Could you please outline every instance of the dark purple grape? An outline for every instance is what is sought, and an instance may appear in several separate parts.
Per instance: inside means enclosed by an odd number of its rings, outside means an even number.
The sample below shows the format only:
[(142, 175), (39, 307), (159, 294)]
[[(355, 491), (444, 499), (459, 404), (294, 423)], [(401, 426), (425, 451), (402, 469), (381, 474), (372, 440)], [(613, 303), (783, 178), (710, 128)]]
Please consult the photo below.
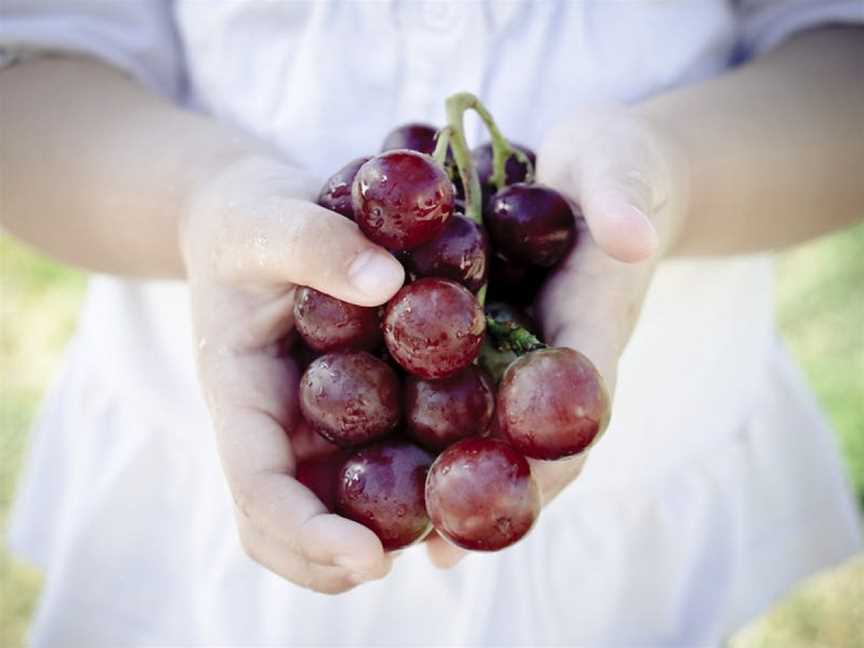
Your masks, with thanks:
[(433, 154), (436, 144), (437, 129), (431, 125), (419, 123), (411, 123), (399, 127), (390, 132), (385, 138), (382, 147), (382, 152), (398, 149), (405, 149), (417, 151), (429, 155)]
[(330, 512), (334, 512), (336, 508), (336, 498), (341, 468), (349, 455), (343, 451), (299, 461), (297, 465), (296, 479), (314, 493)]
[(298, 288), (294, 306), (295, 327), (306, 344), (315, 351), (324, 352), (353, 349), (370, 350), (378, 348), (383, 342), (378, 311), (378, 307), (364, 307), (344, 302), (308, 287)]
[(364, 351), (351, 351), (325, 354), (311, 363), (301, 378), (299, 390), (301, 411), (305, 419), (326, 439), (343, 447), (363, 444), (386, 435), (396, 427), (400, 418), (400, 385), (395, 371), (383, 361)]
[(429, 471), (426, 484), (426, 506), (435, 529), (446, 539), (464, 549), (482, 551), (496, 551), (511, 545), (526, 535), (539, 515), (541, 506), (540, 490), (532, 476), (530, 466), (524, 457), (504, 441), (492, 438), (469, 438), (449, 447), (435, 461)]
[(484, 228), (461, 214), (454, 214), (438, 237), (427, 243), (408, 252), (406, 256), (406, 265), (409, 271), (418, 277), (440, 277), (456, 281), (476, 293), (486, 282), (490, 249), (487, 235)]
[(591, 362), (579, 352), (565, 348), (551, 348), (531, 352), (519, 358), (507, 368), (499, 384), (496, 411), (497, 422), (500, 435), (526, 456), (550, 460), (577, 454), (585, 450), (606, 427), (610, 416), (610, 399), (602, 378)]
[[(492, 183), (493, 167), (493, 149), (491, 143), (486, 143), (472, 150), (472, 156), (482, 189), (490, 195), (495, 193), (496, 189)], [(515, 157), (511, 155), (505, 163), (505, 181), (507, 185), (524, 182), (527, 176), (527, 167)], [(511, 142), (510, 146), (524, 153), (531, 162), (532, 167), (536, 166), (536, 156), (533, 151), (523, 146)]]
[(499, 252), (494, 252), (490, 259), (487, 296), (489, 300), (506, 301), (515, 305), (525, 307), (533, 304), (548, 274), (548, 270), (537, 266), (526, 265), (509, 260)]
[(505, 188), (492, 197), (484, 219), (495, 249), (512, 261), (549, 268), (563, 258), (570, 250), (576, 238), (576, 225), (575, 216), (567, 200), (556, 191), (542, 185), (518, 183)]
[(369, 157), (362, 157), (353, 160), (346, 165), (329, 178), (322, 189), (317, 200), (317, 204), (332, 211), (339, 213), (347, 218), (354, 220), (354, 214), (352, 200), (352, 185), (357, 172), (362, 165), (370, 159)]
[(362, 524), (372, 530), (380, 539), (385, 550), (395, 550), (421, 540), (432, 529), (425, 506), (424, 488), (428, 470), (434, 457), (425, 450), (405, 441), (389, 440), (356, 451), (344, 464), (339, 475), (337, 493), (337, 510), (340, 515)]
[(407, 150), (395, 150), (377, 155), (362, 166), (355, 177), (352, 193), (355, 220), (369, 240), (397, 252), (416, 247), (432, 240), (442, 232), (454, 209), (454, 188), (443, 168), (427, 155)]
[(472, 436), (484, 434), (493, 417), (495, 402), (494, 386), (490, 377), (479, 367), (472, 365), (449, 379), (428, 382), (409, 375), (404, 385), (404, 407), (406, 432), (418, 443), (436, 452), (440, 452), (457, 441)]
[(448, 378), (472, 363), (479, 352), (485, 332), (485, 318), (481, 307), (470, 291), (453, 281), (436, 278), (423, 278), (403, 287), (388, 303), (384, 318), (384, 334), (386, 347), (395, 361), (411, 374), (429, 380)]

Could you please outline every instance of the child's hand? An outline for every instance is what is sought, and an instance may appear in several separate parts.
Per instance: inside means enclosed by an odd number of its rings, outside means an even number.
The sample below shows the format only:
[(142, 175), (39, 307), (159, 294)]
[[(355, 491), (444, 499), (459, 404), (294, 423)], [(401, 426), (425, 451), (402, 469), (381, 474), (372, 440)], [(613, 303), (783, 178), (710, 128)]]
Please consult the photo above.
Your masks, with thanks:
[(200, 378), (216, 429), (223, 467), (235, 501), (240, 538), (247, 553), (264, 566), (298, 585), (322, 592), (337, 594), (367, 580), (384, 577), (391, 563), (376, 535), (364, 526), (327, 512), (322, 502), (292, 477), (304, 446), (288, 439), (298, 433), (297, 365), (285, 355), (284, 341), (293, 329), (292, 310), (296, 285), (307, 285), (357, 305), (381, 305), (398, 290), (403, 280), (403, 268), (389, 253), (367, 241), (352, 222), (309, 201), (318, 187), (285, 167), (261, 158), (237, 163), (196, 192), (180, 230), (191, 295)]
[[(618, 360), (632, 332), (657, 262), (672, 241), (685, 208), (687, 175), (686, 167), (669, 141), (623, 107), (607, 106), (587, 109), (549, 135), (538, 156), (538, 181), (553, 187), (580, 204), (586, 220), (580, 224), (580, 241), (560, 270), (545, 284), (538, 306), (545, 336), (549, 345), (571, 347), (589, 356), (605, 379), (610, 390), (614, 391)], [(531, 460), (533, 470), (540, 483), (546, 504), (580, 474), (587, 452), (572, 459), (553, 462)], [(433, 535), (428, 544), (431, 559), (440, 566), (454, 565), (465, 553)]]

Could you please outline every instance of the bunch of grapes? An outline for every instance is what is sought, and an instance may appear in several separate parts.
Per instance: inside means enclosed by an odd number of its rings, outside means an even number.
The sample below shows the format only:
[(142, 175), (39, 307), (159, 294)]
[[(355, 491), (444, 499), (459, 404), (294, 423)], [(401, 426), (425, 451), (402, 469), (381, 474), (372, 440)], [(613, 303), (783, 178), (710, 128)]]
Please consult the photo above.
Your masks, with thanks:
[[(406, 268), (406, 283), (383, 308), (370, 308), (348, 304), (310, 288), (299, 288), (293, 314), (308, 362), (299, 385), (300, 410), (306, 422), (332, 445), (333, 452), (299, 464), (297, 477), (331, 509), (374, 530), (389, 551), (421, 540), (433, 529), (458, 547), (492, 552), (513, 544), (529, 531), (540, 513), (541, 494), (526, 457), (551, 461), (583, 452), (607, 426), (610, 403), (602, 378), (587, 358), (573, 349), (546, 347), (538, 333), (529, 308), (544, 278), (576, 243), (578, 209), (557, 192), (533, 181), (534, 153), (504, 139), (487, 110), (472, 94), (460, 93), (447, 100), (448, 125), (440, 131), (423, 124), (404, 125), (387, 136), (381, 154), (352, 161), (326, 182), (317, 202), (353, 220), (370, 240), (390, 250)], [(469, 151), (463, 134), (463, 114), (475, 110), (490, 130), (492, 142)]]

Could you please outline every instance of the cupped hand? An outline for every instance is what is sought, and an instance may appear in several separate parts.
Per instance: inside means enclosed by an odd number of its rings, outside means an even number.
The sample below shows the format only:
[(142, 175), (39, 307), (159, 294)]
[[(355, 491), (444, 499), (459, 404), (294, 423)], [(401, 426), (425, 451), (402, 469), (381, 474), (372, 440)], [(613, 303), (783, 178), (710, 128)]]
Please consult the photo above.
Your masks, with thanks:
[(296, 171), (267, 159), (252, 158), (235, 163), (200, 188), (190, 203), (180, 229), (196, 336), (199, 376), (214, 424), (223, 468), (234, 499), (237, 523), (242, 546), (254, 560), (294, 583), (319, 592), (336, 593), (387, 574), (391, 562), (376, 535), (362, 525), (330, 513), (312, 493), (293, 478), (298, 460), (319, 450), (316, 437), (303, 428), (297, 405), (298, 367), (286, 350), (293, 331), (292, 311), (296, 286), (307, 285), (354, 304), (373, 306), (387, 301), (404, 281), (402, 266), (387, 252), (366, 240), (353, 222), (310, 201), (318, 187)]
[[(573, 348), (585, 354), (597, 367), (612, 394), (615, 386), (618, 362), (635, 325), (657, 264), (673, 242), (680, 228), (687, 200), (688, 173), (686, 164), (672, 140), (630, 109), (618, 105), (587, 106), (547, 136), (538, 156), (538, 181), (554, 188), (580, 205), (585, 220), (579, 220), (579, 243), (544, 286), (536, 306), (547, 344)], [(553, 462), (530, 460), (546, 505), (580, 474), (589, 450), (572, 458)], [(435, 535), (427, 544), (431, 561), (442, 568), (456, 564), (466, 553)]]

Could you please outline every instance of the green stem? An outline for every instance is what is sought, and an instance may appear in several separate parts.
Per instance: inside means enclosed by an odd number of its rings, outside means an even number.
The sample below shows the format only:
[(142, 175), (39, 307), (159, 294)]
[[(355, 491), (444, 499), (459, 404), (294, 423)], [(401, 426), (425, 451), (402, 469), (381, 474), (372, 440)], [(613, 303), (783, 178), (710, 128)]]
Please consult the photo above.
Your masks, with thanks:
[(487, 315), (486, 319), (487, 325), (487, 330), (498, 350), (511, 350), (518, 356), (529, 352), (548, 347), (539, 340), (534, 334), (510, 320), (502, 321), (497, 320)]
[(491, 178), (496, 190), (501, 190), (506, 184), (506, 163), (510, 156), (515, 156), (519, 162), (526, 166), (526, 181), (533, 181), (533, 168), (529, 159), (523, 152), (513, 147), (503, 135), (491, 114), (481, 102), (475, 98), (475, 105), (470, 106), (475, 110), (486, 126), (491, 138), (493, 153), (493, 174)]
[(500, 350), (494, 347), (487, 336), (482, 346), (478, 358), (478, 364), (489, 373), (497, 385), (500, 381), (502, 376), (507, 367), (519, 357), (511, 350)]
[(473, 107), (478, 102), (475, 96), (468, 93), (457, 93), (448, 98), (445, 103), (448, 126), (451, 130), (450, 145), (453, 155), (465, 193), (466, 215), (477, 223), (482, 225), (482, 197), (480, 184), (464, 134), (464, 112)]
[(437, 133), (436, 146), (433, 152), (432, 156), (435, 161), (443, 167), (446, 163), (447, 151), (448, 151), (452, 129), (450, 126), (446, 126)]
[[(526, 180), (530, 182), (533, 178), (533, 168), (530, 161), (523, 152), (511, 146), (499, 129), (491, 114), (475, 95), (462, 91), (451, 96), (446, 101), (447, 126), (439, 133), (439, 138), (433, 155), (440, 164), (445, 164), (448, 142), (465, 192), (466, 216), (482, 225), (482, 192), (477, 173), (464, 133), (464, 113), (468, 110), (474, 110), (485, 124), (491, 136), (493, 152), (493, 172), (492, 181), (498, 191), (506, 185), (506, 161), (513, 155), (526, 167)], [(485, 285), (477, 295), (480, 304), (485, 303)]]

